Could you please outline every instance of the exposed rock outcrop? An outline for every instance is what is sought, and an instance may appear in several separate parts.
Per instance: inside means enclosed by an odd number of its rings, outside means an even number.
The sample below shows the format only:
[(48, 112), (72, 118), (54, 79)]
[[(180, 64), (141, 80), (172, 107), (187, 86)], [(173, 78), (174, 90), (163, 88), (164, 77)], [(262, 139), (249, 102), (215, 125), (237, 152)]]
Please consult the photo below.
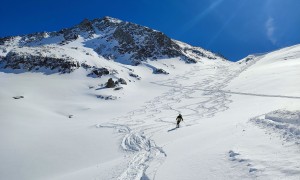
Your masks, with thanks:
[(116, 86), (115, 83), (111, 77), (110, 80), (109, 78), (106, 84), (106, 88), (114, 88)]
[(65, 73), (69, 73), (80, 67), (79, 63), (75, 61), (73, 61), (71, 57), (66, 56), (63, 58), (50, 57), (42, 55), (41, 53), (35, 53), (25, 52), (15, 51), (11, 50), (1, 62), (5, 64), (4, 68), (18, 69), (22, 69), (30, 71), (33, 70), (39, 70), (39, 68), (44, 68), (52, 70), (57, 70), (58, 72)]

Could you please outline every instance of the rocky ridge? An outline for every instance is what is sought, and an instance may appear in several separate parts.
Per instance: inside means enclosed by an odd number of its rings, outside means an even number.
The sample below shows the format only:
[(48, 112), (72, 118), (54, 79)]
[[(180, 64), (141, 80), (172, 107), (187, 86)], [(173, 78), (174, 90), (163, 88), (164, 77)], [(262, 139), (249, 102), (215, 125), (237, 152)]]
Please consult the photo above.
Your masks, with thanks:
[(81, 66), (82, 62), (65, 54), (58, 56), (54, 53), (45, 55), (44, 51), (51, 49), (66, 49), (75, 48), (70, 46), (76, 43), (86, 48), (92, 49), (100, 57), (129, 65), (138, 65), (144, 61), (178, 57), (187, 63), (195, 63), (199, 61), (203, 58), (213, 59), (220, 58), (215, 54), (198, 47), (194, 47), (172, 39), (167, 36), (163, 33), (143, 26), (109, 17), (104, 17), (91, 20), (85, 19), (79, 24), (70, 28), (66, 28), (56, 32), (40, 32), (27, 35), (0, 38), (0, 61), (4, 68), (23, 69), (30, 71), (34, 69), (38, 69), (42, 67), (58, 71), (64, 73), (68, 73), (73, 71)]

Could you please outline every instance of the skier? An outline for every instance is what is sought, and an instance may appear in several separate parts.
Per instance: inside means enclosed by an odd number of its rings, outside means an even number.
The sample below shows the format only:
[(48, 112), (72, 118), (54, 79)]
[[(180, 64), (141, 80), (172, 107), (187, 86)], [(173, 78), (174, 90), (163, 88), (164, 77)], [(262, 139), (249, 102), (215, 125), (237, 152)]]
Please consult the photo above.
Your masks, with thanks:
[(179, 128), (179, 125), (181, 121), (183, 121), (182, 115), (180, 114), (179, 114), (176, 119), (177, 123), (177, 126), (175, 127)]

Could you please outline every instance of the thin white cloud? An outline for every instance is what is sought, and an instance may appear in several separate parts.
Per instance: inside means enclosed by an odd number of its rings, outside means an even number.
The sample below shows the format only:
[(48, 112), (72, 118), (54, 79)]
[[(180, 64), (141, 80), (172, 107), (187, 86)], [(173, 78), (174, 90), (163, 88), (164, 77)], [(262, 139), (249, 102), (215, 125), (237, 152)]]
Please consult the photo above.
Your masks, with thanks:
[(272, 43), (274, 45), (278, 44), (277, 43), (277, 40), (275, 36), (274, 35), (275, 30), (274, 19), (271, 17), (269, 17), (265, 24), (266, 30), (266, 34), (268, 38)]

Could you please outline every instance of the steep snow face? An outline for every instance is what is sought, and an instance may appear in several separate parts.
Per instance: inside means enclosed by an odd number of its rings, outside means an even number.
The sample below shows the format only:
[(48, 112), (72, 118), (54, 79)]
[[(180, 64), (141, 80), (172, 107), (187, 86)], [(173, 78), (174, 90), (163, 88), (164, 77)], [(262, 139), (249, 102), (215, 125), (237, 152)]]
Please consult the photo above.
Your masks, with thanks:
[(178, 57), (188, 63), (195, 63), (204, 58), (215, 59), (223, 59), (216, 55), (203, 49), (190, 46), (186, 44), (171, 39), (161, 32), (143, 26), (109, 17), (103, 17), (105, 18), (91, 20), (85, 19), (79, 24), (73, 27), (60, 30), (56, 32), (43, 32), (31, 34), (23, 36), (0, 38), (0, 58), (4, 58), (12, 48), (16, 54), (16, 48), (21, 49), (24, 47), (32, 47), (41, 48), (40, 51), (41, 51), (48, 46), (57, 46), (57, 48), (64, 48), (66, 50), (73, 48), (90, 49), (99, 56), (108, 60), (113, 60), (124, 64), (137, 65), (148, 59), (153, 60)]
[(278, 95), (293, 96), (300, 96), (300, 93), (297, 88), (300, 87), (300, 83), (299, 79), (300, 75), (300, 45), (296, 45), (291, 47), (286, 48), (263, 55), (259, 56), (250, 56), (239, 62), (242, 64), (249, 63), (254, 65), (251, 66), (238, 77), (229, 84), (228, 89), (231, 89), (233, 91), (258, 94)]

